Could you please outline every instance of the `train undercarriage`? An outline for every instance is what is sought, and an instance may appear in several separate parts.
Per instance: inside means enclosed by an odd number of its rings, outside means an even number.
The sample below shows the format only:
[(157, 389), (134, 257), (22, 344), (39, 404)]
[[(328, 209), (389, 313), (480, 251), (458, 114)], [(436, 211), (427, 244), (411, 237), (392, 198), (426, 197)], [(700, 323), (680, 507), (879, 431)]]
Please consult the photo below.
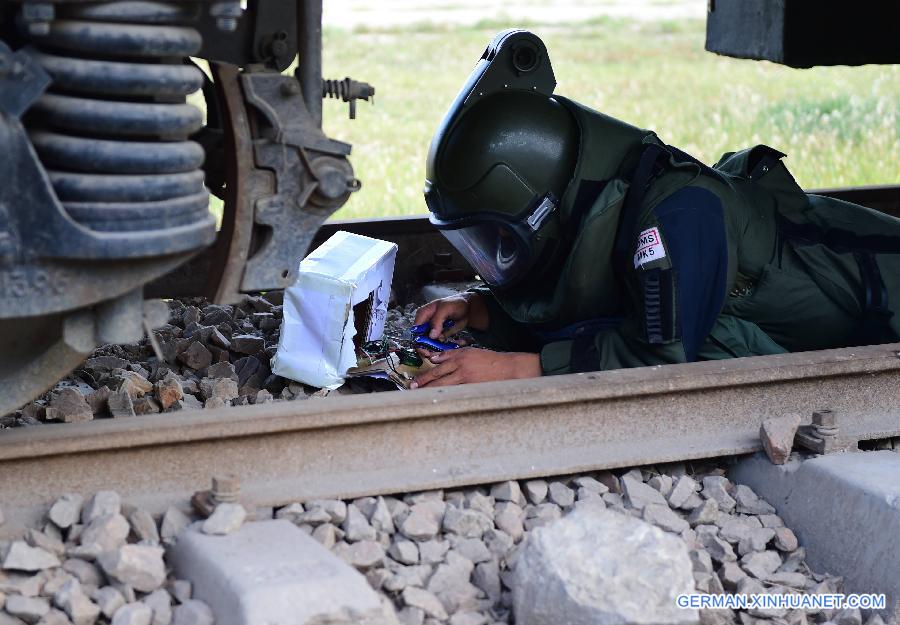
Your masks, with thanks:
[[(99, 344), (134, 342), (165, 320), (166, 308), (145, 299), (177, 296), (190, 289), (217, 302), (234, 302), (243, 294), (287, 286), (319, 226), (361, 186), (347, 158), (352, 146), (326, 136), (321, 129), (322, 101), (329, 96), (347, 101), (353, 117), (357, 99), (371, 99), (375, 88), (351, 79), (323, 80), (321, 69), (321, 2), (155, 2), (124, 0), (115, 2), (0, 3), (0, 141), (4, 154), (0, 167), (0, 320), (0, 407), (4, 413), (39, 394), (74, 367)], [(210, 193), (225, 202), (219, 229), (208, 209)], [(201, 90), (206, 110), (186, 101), (188, 94)], [(299, 57), (295, 71), (285, 71)]]

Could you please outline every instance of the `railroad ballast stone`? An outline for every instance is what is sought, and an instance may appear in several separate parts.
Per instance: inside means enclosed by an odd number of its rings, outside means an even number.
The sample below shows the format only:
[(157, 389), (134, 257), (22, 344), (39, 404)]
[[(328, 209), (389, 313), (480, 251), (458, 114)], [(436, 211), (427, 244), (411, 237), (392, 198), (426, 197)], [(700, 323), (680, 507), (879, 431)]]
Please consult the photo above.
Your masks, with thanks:
[(20, 595), (13, 595), (7, 598), (4, 608), (7, 613), (12, 616), (20, 619), (26, 623), (32, 624), (37, 622), (50, 611), (50, 604), (48, 600), (44, 598), (25, 597)]
[(202, 527), (203, 533), (213, 535), (226, 535), (234, 532), (240, 529), (246, 518), (247, 512), (241, 504), (226, 503), (218, 505), (210, 516), (203, 522)]
[(70, 579), (64, 583), (60, 589), (54, 594), (53, 601), (56, 606), (65, 612), (74, 625), (90, 625), (95, 622), (100, 613), (100, 608), (87, 597), (77, 579)]
[(163, 553), (162, 548), (155, 546), (135, 544), (128, 544), (111, 551), (102, 552), (98, 558), (98, 563), (109, 578), (143, 592), (150, 592), (162, 586), (165, 580), (165, 568), (162, 557)]
[(558, 521), (537, 529), (528, 536), (515, 562), (513, 584), (514, 613), (516, 625), (554, 625), (563, 622), (573, 625), (601, 625), (640, 622), (689, 624), (698, 622), (697, 610), (679, 609), (675, 597), (694, 591), (695, 584), (687, 548), (681, 539), (630, 515), (605, 509), (602, 505), (588, 504)]
[(121, 510), (121, 497), (114, 491), (99, 491), (87, 501), (81, 511), (81, 522), (84, 524), (89, 524), (96, 519), (102, 516), (119, 514)]
[(56, 555), (39, 547), (33, 547), (29, 545), (24, 541), (14, 541), (9, 547), (2, 565), (4, 570), (11, 570), (33, 572), (49, 569), (60, 566), (61, 563)]
[[(712, 464), (699, 464), (689, 471), (681, 463), (656, 469), (633, 470), (620, 475), (607, 471), (561, 479), (508, 482), (463, 490), (414, 493), (403, 496), (366, 497), (346, 502), (335, 500), (295, 503), (277, 510), (275, 516), (290, 521), (365, 575), (371, 585), (393, 601), (402, 624), (430, 625), (481, 622), (491, 625), (511, 622), (515, 583), (514, 564), (529, 536), (590, 507), (607, 509), (637, 523), (656, 525), (662, 533), (684, 544), (696, 592), (825, 592), (827, 588), (840, 589), (840, 579), (810, 572), (804, 563), (806, 551), (785, 533), (783, 546), (793, 549), (778, 548), (776, 529), (785, 526), (768, 503), (724, 477), (724, 470)], [(701, 624), (766, 625), (773, 615), (740, 614), (725, 610), (700, 613)], [(554, 481), (574, 492), (574, 502), (563, 507), (550, 500), (550, 485)], [(779, 622), (794, 624), (821, 622), (835, 614), (810, 615), (805, 622), (799, 613), (785, 613)], [(346, 515), (336, 519), (326, 511), (346, 511)], [(557, 496), (566, 502), (565, 491), (556, 485)], [(391, 514), (391, 524), (382, 519), (384, 508)], [(369, 553), (372, 558), (360, 559), (359, 553)], [(671, 516), (661, 511), (664, 504)]]
[(167, 575), (162, 548), (153, 545), (159, 541), (160, 529), (152, 516), (139, 508), (123, 505), (118, 494), (112, 491), (101, 491), (86, 499), (76, 494), (63, 494), (49, 507), (46, 520), (40, 528), (25, 529), (24, 540), (12, 541), (5, 550), (0, 577), (0, 625), (8, 623), (47, 625), (170, 625), (176, 621), (174, 611), (190, 602), (190, 607), (181, 611), (181, 622), (187, 625), (214, 625), (209, 608), (198, 601), (192, 601), (190, 583)]
[[(366, 497), (351, 501), (321, 500), (291, 504), (275, 511), (275, 516), (292, 524), (364, 575), (370, 586), (394, 604), (400, 624), (429, 625), (510, 624), (516, 580), (514, 564), (530, 537), (591, 508), (623, 516), (631, 523), (657, 525), (658, 531), (684, 544), (696, 592), (840, 592), (842, 580), (808, 570), (805, 549), (772, 508), (751, 489), (732, 483), (716, 465), (699, 463), (687, 471), (682, 464), (617, 473), (605, 471), (568, 478), (506, 482), (492, 486), (381, 497)], [(128, 604), (143, 603), (152, 611), (151, 624), (212, 625), (212, 611), (193, 601), (191, 583), (167, 571), (159, 543), (174, 551), (187, 530), (211, 540), (226, 540), (257, 524), (247, 520), (237, 532), (223, 536), (206, 536), (184, 511), (172, 505), (159, 520), (122, 502), (116, 493), (102, 492), (85, 499), (73, 494), (60, 496), (49, 509), (47, 522), (27, 533), (21, 544), (61, 563), (29, 571), (4, 567), (14, 545), (7, 546), (0, 575), (0, 595), (44, 599), (51, 605), (40, 625), (91, 623), (101, 625), (111, 623), (117, 611)], [(791, 612), (775, 617), (770, 613), (703, 612), (700, 616), (703, 625), (768, 625), (775, 622), (796, 625), (839, 621), (836, 613), (825, 610), (807, 615)], [(111, 515), (114, 529), (124, 517), (131, 531), (116, 551), (133, 547), (153, 551), (152, 558), (124, 558), (97, 553), (85, 540), (97, 540), (89, 529), (103, 526)], [(555, 482), (574, 492), (574, 502), (564, 507), (550, 500), (550, 482)], [(25, 621), (0, 610), (0, 623)], [(672, 515), (662, 513), (658, 499), (650, 491), (662, 498)], [(430, 524), (425, 532), (411, 530), (419, 521)], [(557, 498), (566, 502), (566, 491), (556, 485)], [(123, 563), (142, 562), (147, 566), (119, 567)], [(852, 615), (841, 615), (840, 622), (855, 622)], [(119, 543), (120, 529), (111, 542)], [(58, 556), (59, 542), (65, 550)]]
[(59, 421), (68, 423), (90, 421), (95, 417), (92, 409), (85, 398), (79, 391), (74, 388), (61, 388), (56, 395), (50, 400), (50, 404), (45, 413), (47, 421)]
[(152, 615), (153, 617), (152, 609), (142, 603), (130, 603), (123, 606), (116, 611), (112, 620), (112, 625), (151, 625)]
[(765, 452), (772, 463), (780, 465), (785, 463), (790, 455), (796, 433), (801, 421), (800, 415), (791, 414), (767, 419), (760, 425), (760, 438)]
[[(162, 356), (158, 358), (147, 338), (133, 345), (103, 345), (74, 372), (41, 397), (0, 420), (0, 427), (39, 425), (45, 422), (77, 423), (94, 419), (123, 418), (206, 408), (221, 408), (326, 397), (332, 394), (272, 374), (269, 363), (277, 350), (282, 316), (282, 292), (277, 291), (246, 299), (238, 304), (222, 306), (209, 304), (201, 299), (171, 300), (169, 323), (153, 331)], [(413, 323), (415, 306), (389, 309), (386, 322), (386, 332), (396, 335)], [(397, 390), (393, 384), (382, 380), (352, 379), (335, 394)]]

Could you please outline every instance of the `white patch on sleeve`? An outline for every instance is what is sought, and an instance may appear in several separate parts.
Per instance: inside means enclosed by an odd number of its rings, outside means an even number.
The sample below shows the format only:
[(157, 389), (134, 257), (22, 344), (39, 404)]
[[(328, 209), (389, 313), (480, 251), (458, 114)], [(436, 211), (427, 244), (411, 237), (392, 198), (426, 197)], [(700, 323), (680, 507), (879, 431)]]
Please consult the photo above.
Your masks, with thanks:
[(637, 251), (634, 256), (634, 267), (635, 269), (643, 265), (666, 257), (666, 253), (658, 228), (654, 227), (641, 232), (638, 239)]

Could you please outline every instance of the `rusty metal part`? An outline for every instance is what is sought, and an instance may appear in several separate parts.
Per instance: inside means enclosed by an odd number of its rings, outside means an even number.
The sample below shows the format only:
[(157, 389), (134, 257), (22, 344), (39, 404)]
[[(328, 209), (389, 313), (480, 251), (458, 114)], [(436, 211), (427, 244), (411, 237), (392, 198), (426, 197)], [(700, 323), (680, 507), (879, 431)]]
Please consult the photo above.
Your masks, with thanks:
[[(201, 11), (191, 23), (203, 36), (203, 46), (198, 56), (212, 62), (222, 62), (244, 67), (253, 64), (261, 64), (279, 71), (285, 70), (297, 56), (298, 46), (297, 17), (298, 4), (297, 0), (249, 0), (243, 3), (233, 3), (228, 7), (217, 8), (216, 13), (231, 13), (232, 15), (213, 16), (211, 11)], [(227, 26), (232, 29), (222, 32), (221, 25)]]
[(317, 498), (346, 497), (486, 483), (495, 481), (753, 452), (762, 449), (757, 432), (764, 418), (794, 412), (807, 413), (826, 404), (843, 417), (842, 435), (857, 441), (900, 436), (900, 409), (895, 398), (900, 376), (899, 345), (876, 346), (467, 385), (457, 387), (290, 402), (74, 424), (39, 426), (0, 432), (0, 474), (17, 476), (0, 482), (0, 496), (9, 527), (36, 520), (59, 493), (117, 489), (128, 501), (157, 514), (173, 502), (184, 503), (214, 475), (241, 473), (245, 497), (260, 506)]
[[(231, 134), (223, 151), (230, 160), (226, 192), (231, 197), (219, 246), (200, 262), (206, 295), (217, 301), (235, 301), (242, 291), (283, 287), (318, 226), (359, 187), (346, 157), (351, 147), (328, 139), (321, 131), (321, 1), (299, 3), (292, 0), (216, 0), (210, 2), (29, 2), (0, 10), (0, 112), (0, 179), (6, 183), (0, 190), (0, 344), (3, 390), (0, 394), (0, 410), (11, 410), (57, 380), (99, 342), (128, 342), (140, 337), (148, 323), (143, 314), (141, 286), (177, 267), (216, 238), (201, 168), (206, 150), (192, 139), (202, 122), (200, 111), (185, 102), (185, 95), (210, 82), (199, 68), (185, 63), (187, 57), (235, 59), (243, 68), (218, 72), (225, 130)], [(314, 49), (302, 59), (304, 77), (319, 75), (315, 88), (306, 95), (319, 114), (308, 114), (298, 82), (280, 74), (297, 55), (298, 24), (303, 23), (304, 47)], [(91, 307), (97, 330), (75, 350), (68, 339), (65, 320)], [(208, 106), (215, 136), (217, 106)], [(216, 159), (207, 158), (208, 170), (217, 173)], [(13, 8), (21, 14), (16, 35)], [(5, 43), (8, 36), (15, 42), (16, 53)]]
[(0, 381), (0, 413), (13, 410), (45, 391), (59, 379), (73, 369), (96, 347), (95, 326), (94, 316), (88, 311), (81, 310), (69, 313), (3, 320), (0, 332)]
[(191, 508), (199, 515), (203, 517), (208, 517), (215, 509), (216, 504), (213, 500), (211, 490), (195, 491), (190, 500)]
[[(438, 281), (466, 281), (475, 275), (468, 263), (461, 257), (443, 235), (432, 226), (427, 217), (412, 216), (371, 219), (337, 220), (326, 222), (319, 228), (309, 246), (310, 251), (320, 245), (337, 231), (342, 230), (388, 241), (398, 244), (398, 253), (392, 283), (392, 288), (400, 301), (410, 301), (416, 289), (429, 282)], [(205, 254), (149, 285), (146, 293), (155, 297), (185, 297), (203, 295), (205, 286), (210, 282), (210, 257)]]
[(217, 302), (235, 302), (245, 293), (283, 288), (293, 281), (299, 262), (322, 223), (360, 187), (347, 158), (351, 145), (329, 139), (313, 122), (307, 110), (296, 79), (270, 71), (238, 71), (234, 65), (213, 64), (218, 101), (224, 122), (226, 166), (225, 205), (222, 226), (215, 246), (162, 281), (149, 286), (147, 294), (160, 297), (204, 295)]
[(349, 119), (356, 119), (356, 100), (361, 99), (374, 102), (375, 88), (371, 85), (367, 83), (354, 80), (348, 76), (341, 80), (331, 79), (323, 81), (323, 97), (331, 97), (349, 103)]
[(298, 43), (299, 53), (298, 65), (295, 74), (301, 87), (307, 111), (316, 126), (322, 128), (322, 99), (321, 95), (322, 81), (322, 22), (323, 0), (305, 0), (298, 6), (297, 17), (297, 31), (304, 34)]
[(233, 503), (239, 500), (241, 492), (241, 480), (235, 475), (231, 474), (227, 474), (213, 477), (211, 493), (214, 501), (218, 504), (223, 503)]
[(826, 454), (858, 450), (858, 440), (853, 437), (845, 437), (838, 426), (835, 412), (829, 409), (815, 411), (812, 415), (812, 424), (800, 426), (795, 437), (795, 442), (805, 448), (815, 453)]
[(241, 481), (237, 476), (230, 474), (213, 476), (211, 489), (195, 492), (191, 498), (191, 506), (200, 516), (208, 517), (220, 503), (239, 503), (241, 499)]
[(98, 344), (116, 341), (126, 343), (139, 341), (145, 333), (168, 322), (169, 310), (165, 303), (144, 301), (139, 287), (122, 295), (106, 300), (92, 309), (83, 309), (56, 314), (4, 320), (0, 327), (0, 394), (0, 414), (4, 414), (17, 408), (48, 389), (60, 378), (77, 366)]
[(346, 158), (350, 152), (350, 145), (329, 139), (313, 121), (305, 106), (302, 94), (286, 87), (296, 83), (294, 78), (271, 72), (245, 73), (240, 78), (248, 110), (253, 109), (256, 128), (254, 147), (255, 167), (274, 172), (276, 193), (256, 201), (254, 218), (257, 228), (255, 247), (246, 264), (241, 285), (243, 293), (285, 287), (294, 281), (298, 265), (320, 225), (358, 189), (359, 185)]
[(257, 169), (254, 164), (253, 149), (253, 139), (239, 83), (240, 70), (234, 65), (214, 64), (211, 67), (223, 118), (229, 121), (225, 125), (226, 186), (223, 219), (216, 243), (206, 256), (209, 260), (208, 290), (206, 295), (216, 302), (234, 302), (240, 298), (240, 287), (253, 236), (254, 220), (254, 206), (257, 200), (272, 194), (276, 188), (273, 173)]
[(812, 416), (812, 424), (818, 428), (837, 429), (837, 421), (835, 413), (829, 409), (822, 409), (814, 412)]

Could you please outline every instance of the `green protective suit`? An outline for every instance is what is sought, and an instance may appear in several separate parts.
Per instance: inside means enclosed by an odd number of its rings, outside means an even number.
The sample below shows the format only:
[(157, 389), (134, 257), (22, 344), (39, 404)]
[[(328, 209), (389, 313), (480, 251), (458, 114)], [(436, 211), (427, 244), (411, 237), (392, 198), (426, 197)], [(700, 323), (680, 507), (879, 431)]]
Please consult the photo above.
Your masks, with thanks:
[(897, 340), (900, 325), (889, 309), (900, 295), (900, 220), (857, 205), (803, 193), (779, 158), (784, 155), (764, 146), (725, 155), (712, 169), (663, 143), (652, 132), (636, 128), (555, 95), (574, 114), (581, 132), (579, 156), (573, 179), (560, 202), (560, 218), (567, 236), (555, 264), (538, 278), (506, 290), (475, 289), (486, 297), (491, 327), (475, 336), (481, 344), (500, 350), (540, 352), (545, 375), (832, 348)]

